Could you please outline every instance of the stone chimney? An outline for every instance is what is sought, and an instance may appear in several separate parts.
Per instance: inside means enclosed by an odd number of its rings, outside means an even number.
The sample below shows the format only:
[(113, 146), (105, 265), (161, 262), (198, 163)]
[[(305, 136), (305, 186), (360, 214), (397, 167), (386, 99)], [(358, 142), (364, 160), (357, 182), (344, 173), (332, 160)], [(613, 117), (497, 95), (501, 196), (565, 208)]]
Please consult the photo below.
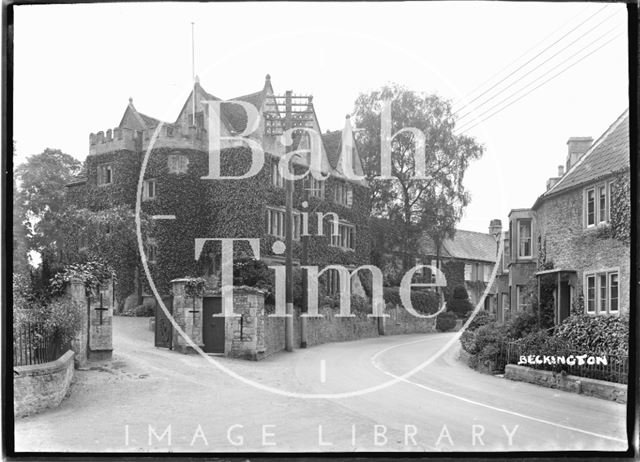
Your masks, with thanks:
[(494, 236), (499, 236), (499, 235), (502, 231), (502, 224), (500, 219), (493, 219), (490, 221), (489, 230), (489, 234), (493, 235)]
[(564, 174), (564, 167), (563, 165), (559, 165), (558, 168), (558, 177), (562, 177)]
[(589, 137), (571, 137), (567, 142), (568, 148), (568, 152), (566, 160), (566, 172), (576, 163), (578, 159), (584, 155), (591, 146), (593, 142), (593, 138)]

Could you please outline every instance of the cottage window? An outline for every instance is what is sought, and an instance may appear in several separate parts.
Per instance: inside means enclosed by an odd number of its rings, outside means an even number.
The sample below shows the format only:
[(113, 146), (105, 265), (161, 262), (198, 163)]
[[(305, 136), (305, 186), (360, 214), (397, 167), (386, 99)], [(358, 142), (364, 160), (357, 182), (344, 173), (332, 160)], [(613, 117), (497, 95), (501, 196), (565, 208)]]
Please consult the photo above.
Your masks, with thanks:
[[(267, 234), (273, 236), (283, 239), (285, 238), (286, 224), (286, 215), (284, 209), (267, 208), (267, 215), (266, 220), (267, 230)], [(293, 216), (294, 225), (293, 240), (300, 240), (301, 218), (299, 211), (294, 211)]]
[(278, 187), (283, 188), (285, 185), (285, 180), (281, 173), (279, 169), (279, 164), (276, 159), (272, 159), (271, 166), (271, 181), (272, 185)]
[(353, 250), (355, 249), (355, 227), (352, 225), (344, 223), (339, 223), (338, 228), (338, 235), (331, 234), (331, 245), (335, 247), (339, 247), (344, 249)]
[(587, 227), (591, 227), (609, 222), (610, 218), (611, 200), (611, 183), (606, 184), (601, 184), (585, 190), (585, 203), (584, 207), (585, 225)]
[(471, 264), (465, 264), (464, 267), (464, 277), (465, 281), (471, 281), (472, 279), (472, 268)]
[(603, 223), (607, 222), (607, 189), (605, 185), (599, 187), (599, 223)]
[(334, 202), (341, 205), (348, 207), (352, 207), (353, 193), (351, 185), (342, 182), (338, 183), (334, 186)]
[(168, 156), (168, 165), (169, 173), (178, 174), (183, 173), (187, 173), (189, 160), (186, 155), (172, 154)]
[(151, 179), (149, 180), (145, 180), (143, 184), (143, 200), (151, 200), (155, 198), (156, 196), (156, 181), (155, 179)]
[(587, 226), (591, 226), (595, 225), (595, 193), (594, 189), (587, 190), (587, 208), (586, 212), (587, 220)]
[(610, 290), (609, 295), (610, 299), (609, 310), (610, 313), (618, 313), (618, 273), (614, 272), (609, 274), (609, 278), (610, 284), (609, 283)]
[(596, 313), (596, 279), (593, 275), (587, 277), (587, 281), (586, 285), (587, 289), (587, 313)]
[(517, 307), (517, 311), (526, 311), (529, 307), (529, 301), (526, 289), (526, 287), (521, 285), (516, 285)]
[(108, 185), (113, 183), (113, 168), (111, 164), (103, 164), (98, 166), (98, 170), (97, 171), (98, 175), (97, 180), (98, 185)]
[(585, 284), (587, 295), (586, 314), (598, 315), (617, 314), (619, 310), (619, 295), (618, 274), (618, 270), (610, 271), (605, 271), (585, 275)]
[(531, 241), (531, 220), (518, 220), (518, 256), (521, 258), (529, 258), (532, 256)]

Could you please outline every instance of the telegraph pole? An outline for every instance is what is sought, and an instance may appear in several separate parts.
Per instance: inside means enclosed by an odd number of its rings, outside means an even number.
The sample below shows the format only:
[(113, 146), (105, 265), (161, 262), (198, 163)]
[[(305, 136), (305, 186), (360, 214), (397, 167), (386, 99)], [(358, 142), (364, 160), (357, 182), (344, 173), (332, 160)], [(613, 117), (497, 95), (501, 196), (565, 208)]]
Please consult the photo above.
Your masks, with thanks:
[[(288, 131), (314, 126), (314, 113), (311, 105), (312, 97), (299, 95), (293, 96), (291, 91), (286, 91), (284, 96), (271, 95), (267, 97), (273, 106), (264, 110), (265, 122), (265, 135), (272, 136), (278, 136)], [(294, 232), (293, 201), (294, 185), (293, 181), (285, 177), (285, 247), (285, 264), (286, 286), (285, 297), (286, 307), (285, 328), (285, 351), (293, 351), (293, 324), (294, 320), (293, 291), (293, 238)], [(285, 153), (289, 154), (293, 149), (293, 144), (286, 146)], [(291, 173), (291, 160), (284, 166)], [(305, 318), (301, 318), (304, 330)], [(306, 259), (305, 254), (301, 260), (305, 263)]]
[[(293, 351), (293, 266), (293, 229), (294, 225), (293, 221), (293, 180), (285, 177), (285, 192), (286, 196), (285, 203), (286, 208), (285, 229), (285, 236), (286, 252), (285, 256), (286, 286), (286, 296), (285, 339), (285, 349), (289, 352)], [(291, 101), (292, 91), (286, 91), (285, 102), (285, 131), (292, 129), (292, 108)], [(292, 146), (290, 145), (286, 147), (286, 153), (291, 152)], [(284, 166), (290, 173), (290, 164)]]

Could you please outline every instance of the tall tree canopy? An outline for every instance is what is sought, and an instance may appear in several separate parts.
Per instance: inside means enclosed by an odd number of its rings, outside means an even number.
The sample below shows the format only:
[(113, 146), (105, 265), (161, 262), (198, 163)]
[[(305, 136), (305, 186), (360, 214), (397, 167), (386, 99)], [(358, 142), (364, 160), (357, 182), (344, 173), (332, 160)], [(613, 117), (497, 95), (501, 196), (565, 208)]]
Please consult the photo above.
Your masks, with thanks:
[[(412, 264), (409, 254), (419, 233), (430, 228), (446, 229), (453, 228), (451, 224), (444, 226), (446, 220), (434, 227), (426, 221), (430, 216), (429, 208), (435, 209), (435, 200), (445, 203), (446, 207), (439, 205), (440, 212), (448, 215), (456, 223), (462, 215), (462, 211), (470, 199), (463, 185), (464, 175), (471, 161), (481, 157), (484, 148), (471, 137), (454, 134), (455, 122), (449, 103), (435, 95), (428, 95), (408, 90), (399, 84), (392, 84), (375, 91), (359, 95), (355, 104), (355, 119), (358, 130), (356, 135), (362, 155), (365, 174), (369, 182), (373, 215), (388, 218), (399, 223), (404, 229), (403, 244), (405, 256), (404, 268)], [(416, 134), (410, 131), (402, 131), (391, 140), (391, 180), (375, 179), (381, 172), (381, 153), (382, 143), (381, 116), (385, 101), (390, 101), (391, 113), (391, 136), (406, 128), (413, 128), (423, 133), (425, 138), (426, 178), (416, 178)]]
[(41, 252), (48, 247), (55, 246), (55, 242), (59, 237), (55, 224), (55, 218), (62, 210), (64, 206), (65, 187), (80, 171), (83, 165), (76, 158), (59, 150), (46, 148), (44, 152), (28, 157), (25, 163), (18, 165), (15, 170), (15, 177), (19, 181), (18, 198), (24, 207), (26, 218), (30, 226), (28, 245), (29, 249)]

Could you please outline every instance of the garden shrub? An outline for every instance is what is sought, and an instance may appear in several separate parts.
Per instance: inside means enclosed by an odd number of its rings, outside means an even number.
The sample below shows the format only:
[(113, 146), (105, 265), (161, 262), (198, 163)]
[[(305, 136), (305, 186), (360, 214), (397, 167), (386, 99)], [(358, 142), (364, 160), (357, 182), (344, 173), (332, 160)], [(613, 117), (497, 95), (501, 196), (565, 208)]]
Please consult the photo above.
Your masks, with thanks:
[(517, 312), (506, 324), (509, 337), (513, 339), (519, 339), (524, 337), (535, 331), (539, 330), (537, 316), (535, 312), (528, 311)]
[(569, 347), (582, 351), (597, 354), (607, 353), (617, 355), (628, 355), (629, 349), (629, 321), (627, 316), (600, 316), (578, 315), (568, 317), (558, 328), (554, 335), (560, 339), (564, 340)]
[(454, 289), (453, 294), (448, 304), (448, 310), (454, 312), (459, 318), (463, 318), (468, 312), (472, 311), (473, 307), (469, 300), (468, 294), (464, 286), (456, 286)]
[[(440, 299), (439, 295), (432, 291), (427, 291), (411, 290), (411, 299), (413, 307), (417, 312), (424, 314), (432, 314), (438, 311), (440, 307)], [(403, 306), (400, 296), (399, 287), (383, 287), (383, 298), (386, 303), (397, 306)]]
[(477, 352), (475, 359), (480, 363), (486, 364), (486, 362), (494, 359), (499, 351), (501, 346), (507, 339), (506, 328), (494, 322), (492, 322), (478, 328), (475, 332), (475, 348)]
[(495, 321), (494, 316), (490, 313), (486, 311), (482, 310), (477, 313), (467, 328), (467, 330), (471, 331), (475, 331), (480, 327), (485, 325), (491, 322)]
[(46, 318), (44, 322), (45, 331), (53, 334), (55, 338), (59, 341), (61, 345), (65, 345), (71, 342), (82, 327), (82, 323), (84, 306), (65, 297), (66, 298), (55, 299), (50, 302), (46, 308)]
[(133, 311), (133, 315), (137, 317), (146, 317), (155, 316), (155, 309), (154, 305), (147, 305), (143, 304), (135, 307)]
[(436, 318), (436, 329), (440, 332), (447, 332), (455, 328), (456, 324), (456, 314), (448, 312), (444, 312), (439, 314)]
[(475, 355), (478, 351), (476, 345), (475, 332), (467, 329), (462, 334), (460, 338), (460, 342), (463, 350), (472, 355)]

